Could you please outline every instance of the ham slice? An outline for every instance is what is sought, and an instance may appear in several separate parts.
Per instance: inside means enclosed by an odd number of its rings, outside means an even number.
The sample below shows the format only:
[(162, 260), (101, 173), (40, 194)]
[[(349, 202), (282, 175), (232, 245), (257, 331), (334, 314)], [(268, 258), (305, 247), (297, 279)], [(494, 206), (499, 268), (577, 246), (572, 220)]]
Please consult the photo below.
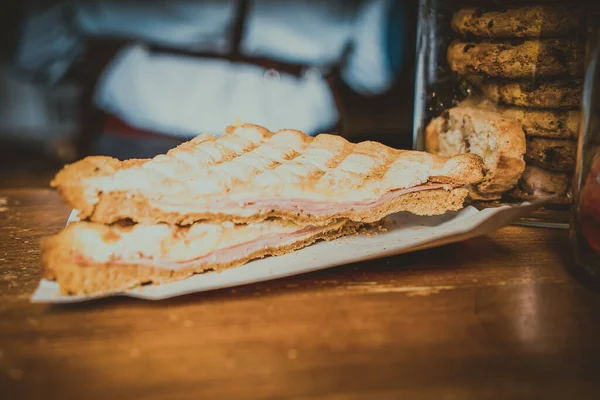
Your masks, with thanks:
[[(347, 218), (347, 214), (359, 213), (368, 214), (370, 210), (375, 210), (402, 196), (409, 194), (439, 189), (449, 191), (458, 187), (458, 185), (435, 183), (428, 183), (408, 188), (391, 190), (377, 199), (364, 201), (336, 201), (314, 200), (298, 198), (274, 197), (268, 197), (248, 200), (240, 199), (238, 201), (224, 200), (213, 201), (206, 206), (205, 211), (219, 215), (244, 216), (258, 215), (262, 213), (268, 215), (271, 210), (275, 210), (288, 216), (293, 216), (297, 214), (304, 216), (304, 219), (311, 218), (335, 218), (336, 213), (338, 218)], [(183, 214), (193, 213), (199, 206), (188, 202), (177, 203), (171, 202), (161, 204), (162, 209)], [(383, 215), (375, 219), (362, 218), (364, 222), (372, 222), (385, 216)]]
[(368, 201), (335, 202), (286, 199), (261, 199), (251, 202), (244, 203), (244, 207), (263, 209), (273, 208), (274, 209), (298, 211), (316, 216), (323, 216), (331, 213), (332, 209), (340, 212), (352, 210), (353, 211), (367, 211), (371, 208), (374, 208), (401, 196), (411, 193), (429, 190), (440, 189), (448, 189), (456, 187), (456, 185), (434, 184), (426, 184), (405, 189), (401, 189), (391, 190), (377, 200)]

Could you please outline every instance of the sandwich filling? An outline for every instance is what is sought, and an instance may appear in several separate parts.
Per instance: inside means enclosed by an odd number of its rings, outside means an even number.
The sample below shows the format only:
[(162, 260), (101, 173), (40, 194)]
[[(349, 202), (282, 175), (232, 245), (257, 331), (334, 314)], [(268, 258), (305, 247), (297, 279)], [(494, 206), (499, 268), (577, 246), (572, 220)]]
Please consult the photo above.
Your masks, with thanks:
[[(339, 202), (270, 197), (237, 202), (229, 201), (215, 201), (210, 203), (205, 210), (209, 212), (240, 215), (251, 215), (271, 210), (298, 212), (317, 217), (327, 216), (350, 211), (367, 211), (385, 204), (401, 196), (411, 193), (437, 189), (450, 190), (457, 187), (457, 185), (430, 183), (409, 188), (391, 190), (376, 200), (364, 201), (346, 201)], [(166, 211), (191, 212), (197, 210), (197, 205), (183, 203), (171, 203), (162, 205)]]

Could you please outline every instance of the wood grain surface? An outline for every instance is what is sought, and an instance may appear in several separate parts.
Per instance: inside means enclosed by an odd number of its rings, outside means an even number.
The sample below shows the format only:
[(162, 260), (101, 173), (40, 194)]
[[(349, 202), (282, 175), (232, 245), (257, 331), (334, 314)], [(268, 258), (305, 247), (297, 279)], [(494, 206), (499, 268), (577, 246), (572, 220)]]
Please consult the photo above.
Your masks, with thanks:
[(564, 270), (571, 259), (566, 231), (507, 227), (490, 236), (440, 248), (374, 261), (350, 265), (279, 280), (155, 302), (119, 298), (66, 306), (32, 304), (28, 301), (39, 280), (39, 238), (62, 229), (69, 212), (52, 191), (32, 184), (0, 188), (0, 356), (0, 399), (313, 399), (465, 399), (600, 398), (600, 297), (573, 280)]

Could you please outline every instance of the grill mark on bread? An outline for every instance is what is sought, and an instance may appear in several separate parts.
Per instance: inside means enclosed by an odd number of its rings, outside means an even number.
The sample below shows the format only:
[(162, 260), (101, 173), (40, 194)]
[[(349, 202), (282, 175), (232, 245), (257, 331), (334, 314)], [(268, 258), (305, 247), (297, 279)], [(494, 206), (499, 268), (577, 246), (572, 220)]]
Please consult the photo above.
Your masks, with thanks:
[[(381, 166), (382, 162), (380, 160), (383, 151), (387, 151), (387, 147), (374, 142), (367, 141), (356, 144), (344, 145), (340, 157), (335, 158), (335, 165), (326, 172), (318, 183), (322, 187), (326, 187), (330, 185), (334, 185), (339, 182), (343, 182), (346, 189), (356, 189), (361, 188), (373, 169)], [(352, 163), (355, 163), (357, 158), (363, 162), (371, 161), (374, 164), (369, 170), (358, 172), (352, 170)], [(380, 152), (375, 151), (376, 147), (380, 149)], [(368, 157), (363, 159), (360, 157)]]
[[(295, 160), (294, 165), (300, 168), (310, 168), (306, 172), (306, 178), (302, 185), (306, 187), (314, 186), (316, 182), (330, 170), (337, 167), (339, 164), (336, 165), (335, 159), (338, 154), (335, 147), (331, 152), (333, 156), (322, 164), (324, 165), (317, 165), (312, 158), (311, 152), (314, 152), (320, 149), (323, 143), (321, 142), (331, 143), (339, 138), (330, 135), (324, 136), (318, 137), (312, 140), (305, 153), (301, 155)], [(333, 168), (329, 166), (334, 165)]]
[(266, 182), (270, 179), (277, 179), (276, 176), (280, 173), (281, 169), (289, 168), (290, 165), (297, 164), (299, 159), (302, 155), (310, 146), (314, 140), (312, 137), (302, 135), (301, 132), (293, 130), (285, 130), (274, 133), (274, 136), (285, 134), (290, 135), (294, 135), (302, 140), (298, 149), (290, 149), (286, 152), (284, 152), (282, 157), (277, 164), (273, 164), (273, 168), (260, 171), (254, 175), (255, 180)]
[[(234, 130), (218, 139), (204, 140), (196, 147), (185, 147), (185, 152), (179, 152), (175, 154), (185, 154), (186, 156), (181, 158), (186, 164), (192, 167), (203, 166), (205, 174), (198, 179), (214, 179), (213, 183), (223, 187), (224, 190), (229, 190), (231, 186), (237, 183), (246, 181), (247, 179), (227, 173), (227, 168), (231, 166), (235, 167), (249, 157), (253, 157), (253, 153), (269, 142), (273, 135), (272, 133), (263, 128), (258, 130), (260, 137), (258, 143), (246, 137), (236, 134), (238, 130)], [(275, 168), (281, 162), (275, 158), (265, 169)], [(247, 165), (247, 172), (249, 174), (257, 170), (255, 166)], [(153, 169), (156, 173), (160, 174), (163, 167), (156, 165)], [(180, 181), (180, 176), (176, 175), (170, 180), (176, 183)], [(202, 163), (206, 158), (210, 161)]]
[[(215, 136), (204, 134), (197, 137), (188, 142), (184, 143), (169, 151), (166, 156), (158, 156), (146, 163), (144, 167), (149, 170), (154, 174), (163, 175), (172, 181), (180, 179), (180, 173), (176, 170), (173, 174), (166, 173), (162, 164), (165, 162), (170, 163), (173, 158), (177, 160), (181, 169), (184, 171), (186, 166), (191, 168), (208, 167), (230, 161), (242, 154), (252, 150), (257, 147), (254, 143), (248, 140), (242, 147), (242, 151), (237, 153), (223, 142), (233, 138), (235, 132), (223, 135), (220, 143)], [(262, 141), (266, 138), (263, 136)], [(215, 153), (218, 154), (215, 158)]]
[(333, 169), (343, 162), (347, 156), (351, 153), (354, 147), (354, 144), (347, 142), (343, 140), (337, 140), (342, 138), (335, 137), (331, 135), (326, 135), (328, 136), (319, 137), (315, 140), (320, 140), (325, 141), (334, 147), (332, 150), (333, 157), (325, 162), (325, 166), (329, 169)]
[[(382, 157), (382, 163), (373, 167), (365, 177), (365, 181), (368, 180), (378, 181), (383, 178), (390, 168), (393, 163), (397, 161), (402, 153), (402, 151), (394, 150), (387, 147), (379, 143), (372, 142), (375, 146), (371, 147), (367, 153), (367, 155), (375, 158)], [(364, 185), (364, 181), (362, 186)]]
[[(230, 163), (214, 166), (207, 172), (215, 174), (215, 179), (223, 183), (228, 190), (235, 184), (248, 185), (253, 177), (276, 169), (287, 163), (292, 162), (300, 156), (305, 148), (311, 141), (301, 137), (300, 143), (299, 147), (293, 147), (297, 144), (287, 144), (283, 141), (277, 140), (284, 136), (293, 135), (297, 140), (299, 135), (298, 132), (290, 131), (281, 131), (267, 137), (272, 140), (267, 142), (263, 142), (250, 151), (241, 155)], [(232, 176), (230, 171), (232, 166), (244, 170), (241, 177)], [(258, 167), (252, 164), (264, 164)]]
[[(264, 132), (260, 132), (262, 135), (259, 143), (254, 143), (249, 139), (236, 135), (237, 130), (230, 134), (226, 134), (221, 138), (214, 141), (214, 147), (221, 156), (220, 158), (210, 164), (210, 166), (219, 165), (224, 163), (233, 161), (233, 160), (246, 154), (261, 146), (270, 136), (265, 134)], [(249, 143), (241, 146), (242, 150), (241, 151), (234, 149), (235, 145), (235, 138), (246, 139)], [(204, 149), (200, 148), (201, 152)]]
[[(341, 164), (351, 152), (354, 147), (354, 145), (339, 137), (327, 134), (319, 135), (313, 139), (303, 155), (301, 157), (297, 165), (310, 165), (314, 168), (307, 173), (307, 178), (303, 186), (307, 188), (316, 186), (320, 184), (321, 180), (328, 172), (333, 170)], [(318, 157), (318, 154), (310, 154), (320, 151), (324, 148), (328, 149), (331, 154), (328, 159), (324, 160), (319, 166), (309, 159), (313, 157)]]
[[(219, 165), (224, 163), (229, 162), (238, 157), (254, 149), (259, 146), (251, 144), (247, 147), (243, 147), (244, 151), (240, 153), (236, 152), (233, 150), (227, 147), (222, 143), (215, 141), (214, 144), (214, 149), (220, 154), (220, 158), (213, 162), (209, 165)], [(208, 150), (207, 148), (202, 150)]]
[[(243, 125), (218, 139), (208, 137), (197, 139), (195, 147), (184, 146), (183, 157), (175, 159), (177, 150), (144, 162), (142, 166), (120, 169), (121, 163), (111, 158), (94, 157), (68, 166), (56, 176), (54, 185), (69, 204), (81, 211), (80, 216), (97, 222), (110, 223), (122, 218), (130, 218), (136, 222), (151, 223), (164, 222), (182, 224), (190, 224), (201, 219), (257, 221), (272, 216), (285, 216), (295, 221), (304, 221), (307, 215), (289, 216), (286, 208), (252, 209), (250, 215), (239, 206), (267, 194), (277, 199), (338, 202), (344, 197), (339, 191), (345, 191), (355, 201), (373, 201), (383, 192), (426, 184), (431, 177), (437, 181), (443, 180), (457, 186), (473, 183), (481, 179), (481, 160), (463, 155), (450, 159), (420, 152), (394, 150), (375, 142), (351, 143), (340, 137), (322, 134), (313, 138), (300, 132), (288, 130), (272, 134), (263, 128), (250, 125)], [(223, 152), (216, 152), (214, 143), (232, 140), (243, 148), (231, 161), (222, 161)], [(224, 194), (233, 189), (238, 196), (231, 208), (219, 208)], [(170, 170), (170, 186), (162, 185), (163, 177), (148, 170), (152, 168)], [(271, 153), (265, 150), (275, 142), (282, 137), (280, 151)], [(184, 161), (210, 165), (202, 168), (190, 167)], [(366, 215), (350, 212), (344, 218), (353, 216), (362, 220)], [(97, 169), (96, 177), (78, 179)], [(286, 139), (286, 135), (298, 135), (296, 140)], [(235, 139), (238, 134), (249, 139)], [(346, 177), (346, 183), (335, 180)], [(234, 174), (228, 172), (229, 167), (234, 168)], [(326, 221), (329, 216), (324, 216), (319, 220)], [(125, 171), (127, 179), (120, 179)], [(200, 152), (201, 147), (210, 150)], [(369, 158), (359, 162), (363, 156)], [(333, 185), (326, 185), (332, 179)]]

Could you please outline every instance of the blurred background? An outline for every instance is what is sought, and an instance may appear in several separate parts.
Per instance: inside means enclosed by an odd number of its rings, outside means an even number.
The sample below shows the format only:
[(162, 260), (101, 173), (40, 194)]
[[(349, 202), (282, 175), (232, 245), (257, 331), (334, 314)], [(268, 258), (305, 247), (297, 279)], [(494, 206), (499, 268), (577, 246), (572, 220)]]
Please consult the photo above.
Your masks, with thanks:
[(17, 186), (37, 178), (43, 185), (64, 164), (94, 153), (122, 158), (149, 158), (201, 133), (221, 134), (226, 126), (241, 122), (260, 124), (272, 130), (294, 127), (312, 135), (322, 132), (335, 133), (353, 141), (374, 140), (399, 148), (411, 148), (417, 0), (316, 1), (273, 0), (221, 1), (46, 1), (15, 1), (2, 2), (0, 56), (0, 183), (5, 186)]

